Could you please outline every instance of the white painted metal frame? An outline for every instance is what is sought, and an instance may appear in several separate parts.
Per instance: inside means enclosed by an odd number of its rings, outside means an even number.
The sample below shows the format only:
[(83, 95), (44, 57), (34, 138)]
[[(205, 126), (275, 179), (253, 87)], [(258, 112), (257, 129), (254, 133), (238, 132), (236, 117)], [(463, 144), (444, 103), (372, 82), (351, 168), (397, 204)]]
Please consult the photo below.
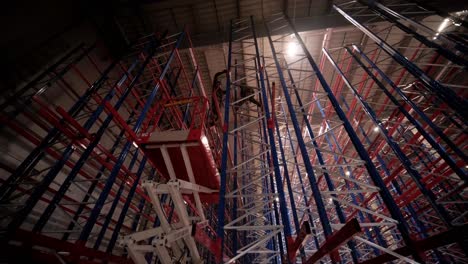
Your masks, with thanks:
[[(200, 193), (214, 193), (217, 191), (196, 184), (191, 163), (189, 157), (187, 149), (188, 146), (194, 146), (193, 143), (187, 144), (183, 143), (179, 144), (163, 145), (152, 146), (151, 148), (160, 148), (170, 179), (167, 183), (161, 183), (150, 181), (144, 181), (142, 185), (148, 193), (161, 226), (129, 235), (121, 239), (121, 244), (126, 246), (132, 259), (138, 264), (149, 263), (145, 257), (146, 253), (153, 253), (153, 257), (150, 261), (151, 264), (158, 260), (165, 264), (177, 261), (184, 261), (192, 263), (204, 263), (200, 257), (196, 243), (192, 233), (193, 228), (201, 227), (207, 222), (206, 218), (204, 214), (203, 205), (200, 199)], [(181, 153), (187, 173), (190, 182), (178, 179), (174, 169), (172, 161), (167, 148), (180, 148)], [(169, 222), (165, 210), (167, 206), (161, 202), (162, 196), (169, 196), (173, 203), (172, 209), (177, 217), (178, 222), (174, 223)], [(194, 208), (189, 208), (183, 196), (185, 194), (193, 195), (196, 207), (195, 213), (198, 217), (191, 217), (188, 212)], [(186, 247), (188, 250), (188, 255), (185, 251)]]

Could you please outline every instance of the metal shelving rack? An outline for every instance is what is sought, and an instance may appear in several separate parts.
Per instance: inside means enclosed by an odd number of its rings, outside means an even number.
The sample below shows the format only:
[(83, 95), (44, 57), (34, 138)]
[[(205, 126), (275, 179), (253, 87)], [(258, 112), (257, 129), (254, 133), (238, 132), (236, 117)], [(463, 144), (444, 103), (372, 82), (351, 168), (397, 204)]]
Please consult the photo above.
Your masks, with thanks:
[[(466, 104), (466, 44), (463, 38), (463, 25), (455, 18), (446, 19), (416, 4), (397, 1), (380, 2), (372, 5), (362, 1), (351, 1), (333, 5), (334, 11), (349, 21), (356, 28), (338, 43), (332, 41), (333, 29), (327, 30), (318, 64), (292, 23), (282, 14), (275, 15), (264, 25), (267, 37), (257, 38), (253, 24), (246, 19), (231, 21), (231, 36), (228, 57), (231, 76), (226, 85), (231, 95), (225, 101), (223, 178), (219, 214), (218, 236), (224, 243), (224, 262), (287, 263), (341, 262), (346, 263), (381, 263), (392, 260), (408, 263), (466, 262), (466, 237), (460, 234), (466, 231)], [(250, 96), (258, 96), (263, 101), (260, 109), (253, 105), (236, 108), (236, 103), (246, 99), (239, 96), (242, 80), (254, 87)], [(287, 54), (287, 44), (296, 45), (295, 55)], [(433, 29), (443, 23), (445, 28)], [(360, 35), (359, 42), (352, 38)], [(276, 35), (281, 31), (289, 34)]]
[[(254, 17), (231, 20), (224, 99), (220, 102), (214, 92), (209, 105), (188, 33), (151, 34), (134, 43), (127, 54), (102, 69), (93, 57), (94, 46), (77, 45), (24, 87), (12, 92), (0, 105), (2, 132), (13, 134), (32, 149), (30, 153), (17, 153), (22, 159), (16, 168), (2, 167), (8, 174), (0, 187), (2, 243), (9, 254), (27, 262), (37, 258), (49, 262), (101, 262), (172, 263), (174, 259), (210, 263), (379, 263), (390, 261), (409, 263), (467, 263), (467, 130), (466, 74), (467, 58), (466, 23), (412, 3), (393, 1), (370, 3), (363, 1), (336, 1), (332, 11), (350, 22), (352, 29), (327, 29), (319, 56), (314, 58), (306, 38), (284, 14), (273, 15), (262, 25), (256, 24)], [(169, 169), (169, 178), (163, 178), (152, 158), (142, 150), (143, 139), (156, 132), (188, 129), (188, 114), (198, 111), (187, 98), (202, 98), (201, 117), (218, 116), (219, 120), (200, 122), (220, 175), (219, 204), (200, 202), (200, 193), (213, 191), (179, 179)], [(224, 113), (206, 114), (205, 108), (218, 105)], [(67, 93), (60, 101), (55, 98), (60, 87)], [(287, 51), (289, 44), (295, 47), (293, 54)], [(191, 164), (185, 152), (184, 165)]]
[[(278, 156), (275, 150), (273, 125), (271, 126), (271, 114), (268, 104), (269, 99), (264, 73), (259, 67), (262, 63), (256, 36), (254, 20), (250, 17), (231, 21), (228, 60), (228, 76), (226, 82), (226, 99), (224, 103), (223, 140), (223, 153), (221, 167), (221, 178), (220, 201), (218, 209), (218, 220), (217, 235), (222, 247), (217, 259), (226, 262), (241, 262), (250, 261), (254, 263), (267, 262), (278, 259), (285, 251), (281, 245), (283, 224), (285, 230), (289, 230), (283, 186), (281, 180)], [(251, 99), (261, 101), (263, 108), (251, 103)], [(278, 207), (284, 208), (281, 212), (283, 222), (279, 221)]]
[[(103, 70), (98, 67), (91, 52), (93, 47), (80, 46), (72, 50), (29, 84), (17, 91), (2, 104), (2, 128), (15, 134), (34, 147), (17, 168), (12, 170), (1, 186), (1, 197), (2, 211), (2, 241), (14, 254), (23, 250), (32, 254), (24, 254), (24, 258), (41, 258), (45, 260), (82, 261), (96, 260), (116, 262), (129, 262), (123, 247), (117, 242), (121, 235), (143, 230), (159, 225), (161, 221), (153, 210), (151, 200), (141, 184), (142, 180), (165, 182), (150, 161), (139, 148), (139, 139), (156, 130), (177, 128), (180, 124), (173, 118), (157, 118), (160, 102), (191, 96), (206, 96), (203, 87), (189, 37), (186, 31), (171, 35), (166, 33), (149, 35), (138, 40), (126, 55), (116, 60)], [(53, 91), (64, 86), (71, 92), (66, 99), (55, 100)], [(163, 206), (174, 207), (172, 199), (162, 199)], [(75, 101), (68, 111), (66, 103)], [(50, 251), (37, 250), (38, 246)], [(96, 81), (92, 81), (93, 76), (99, 76)], [(203, 239), (211, 239), (206, 235)]]

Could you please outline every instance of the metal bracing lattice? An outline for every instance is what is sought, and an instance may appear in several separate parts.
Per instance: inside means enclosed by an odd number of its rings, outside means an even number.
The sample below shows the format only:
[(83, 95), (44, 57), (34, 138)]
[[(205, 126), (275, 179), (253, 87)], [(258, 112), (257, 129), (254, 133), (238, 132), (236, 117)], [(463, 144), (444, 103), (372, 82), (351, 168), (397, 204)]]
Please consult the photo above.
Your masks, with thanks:
[[(289, 262), (300, 261), (309, 263), (319, 260), (372, 263), (386, 259), (398, 259), (405, 262), (438, 261), (449, 259), (461, 261), (462, 237), (458, 236), (443, 243), (433, 242), (439, 237), (464, 229), (466, 196), (463, 191), (466, 177), (464, 146), (463, 96), (460, 96), (463, 78), (447, 79), (447, 70), (456, 76), (463, 70), (463, 47), (455, 36), (449, 33), (430, 31), (425, 16), (435, 20), (434, 12), (422, 9), (413, 3), (402, 6), (405, 10), (396, 12), (398, 23), (388, 17), (391, 13), (388, 8), (401, 8), (395, 2), (360, 8), (356, 1), (334, 7), (363, 33), (360, 45), (343, 40), (344, 45), (327, 48), (329, 36), (325, 38), (320, 64), (316, 64), (300, 36), (282, 15), (274, 16), (266, 26), (268, 35), (267, 44), (263, 41), (259, 72), (245, 71), (244, 76), (258, 76), (257, 88), (267, 86), (269, 93), (262, 106), (271, 109), (267, 125), (273, 129), (274, 147), (258, 154), (276, 156), (279, 176), (283, 190), (277, 190), (279, 203), (270, 199), (270, 204), (277, 206), (276, 214), (283, 225), (282, 237), (276, 241), (277, 247), (288, 252)], [(358, 234), (335, 238), (348, 230), (351, 219), (356, 219), (359, 224)], [(260, 51), (244, 44), (246, 59)], [(405, 24), (417, 27), (426, 33), (425, 40)], [(277, 30), (289, 28), (292, 34), (276, 35)], [(435, 34), (448, 43), (432, 43)], [(447, 85), (438, 79), (444, 76), (448, 82), (457, 82), (457, 85)], [(304, 236), (304, 223), (311, 226), (312, 231)], [(421, 251), (404, 251), (425, 243)], [(418, 15), (424, 17), (417, 20), (407, 18), (403, 15)], [(245, 125), (252, 125), (265, 117), (260, 116)], [(431, 55), (434, 59), (444, 58), (438, 63), (430, 62)], [(365, 20), (366, 29), (354, 17)], [(382, 16), (377, 9), (386, 10), (389, 14)], [(288, 45), (297, 47), (291, 54)], [(455, 103), (449, 106), (446, 102), (452, 98)], [(245, 190), (256, 192), (259, 187)], [(454, 252), (442, 255), (450, 248)], [(354, 13), (346, 14), (347, 7)], [(333, 28), (326, 33), (333, 35)], [(288, 212), (282, 212), (284, 204)], [(244, 34), (243, 39), (251, 40)]]
[[(117, 59), (104, 70), (100, 69), (88, 53), (89, 49), (81, 46), (74, 50), (75, 54), (68, 54), (30, 84), (17, 92), (13, 100), (4, 102), (2, 114), (4, 128), (15, 132), (35, 147), (3, 182), (1, 199), (2, 209), (2, 242), (16, 241), (19, 248), (33, 249), (34, 254), (25, 254), (25, 259), (35, 256), (56, 258), (65, 261), (92, 259), (126, 262), (122, 245), (116, 243), (120, 235), (157, 227), (162, 220), (152, 209), (152, 201), (139, 183), (143, 180), (166, 181), (139, 146), (141, 139), (156, 130), (175, 129), (188, 126), (187, 116), (189, 107), (183, 109), (171, 108), (171, 117), (162, 121), (159, 111), (161, 104), (192, 96), (205, 95), (189, 38), (185, 31), (174, 35), (161, 34), (144, 37), (131, 47), (127, 55)], [(214, 238), (209, 226), (201, 226), (195, 239), (206, 247), (200, 250), (205, 256), (215, 254), (209, 243)], [(51, 96), (58, 82), (72, 90), (67, 100), (55, 101)], [(198, 200), (190, 208), (190, 217), (196, 218), (203, 205)], [(85, 56), (93, 68), (87, 68), (85, 75), (77, 66), (77, 61), (82, 62)], [(174, 200), (180, 201), (180, 197), (176, 195), (170, 199), (162, 199), (164, 206), (173, 208)], [(66, 83), (69, 76), (78, 78), (84, 88), (78, 89), (76, 83)], [(180, 47), (185, 47), (184, 56), (191, 57), (189, 65), (183, 65)], [(192, 259), (197, 258), (198, 246), (191, 242)], [(48, 249), (51, 253), (38, 253), (34, 251), (37, 246)], [(97, 80), (93, 82), (89, 73), (92, 69), (96, 71)], [(25, 119), (32, 123), (30, 127), (23, 126)], [(69, 110), (65, 110), (69, 101), (73, 104)], [(191, 123), (200, 122), (191, 115)], [(177, 211), (174, 218), (182, 213)], [(213, 141), (210, 135), (207, 141)], [(204, 218), (202, 210), (199, 214)], [(7, 246), (16, 250), (15, 246)]]
[[(2, 163), (2, 170), (8, 172), (0, 188), (2, 244), (7, 254), (31, 263), (35, 258), (65, 262), (96, 261), (106, 262), (171, 263), (178, 261), (218, 263), (381, 263), (392, 261), (403, 263), (466, 263), (467, 198), (466, 73), (467, 59), (466, 24), (454, 17), (444, 17), (415, 3), (392, 0), (375, 2), (355, 1), (335, 1), (333, 12), (350, 22), (351, 27), (326, 29), (322, 42), (317, 37), (318, 33), (298, 32), (285, 14), (272, 15), (262, 26), (255, 23), (255, 16), (231, 20), (227, 66), (225, 87), (216, 93), (214, 83), (210, 105), (187, 33), (152, 35), (142, 38), (123, 56), (102, 70), (91, 54), (93, 47), (79, 45), (49, 67), (28, 85), (11, 93), (0, 105), (2, 133), (16, 134), (20, 143), (31, 148), (30, 152), (9, 153), (8, 160), (17, 167), (10, 168)], [(213, 180), (222, 179), (219, 190), (195, 184), (196, 164), (188, 150), (201, 144), (209, 149)], [(182, 132), (192, 136), (192, 127), (202, 131), (201, 143), (191, 138), (183, 143), (171, 141)], [(172, 140), (149, 146), (151, 135), (166, 136)], [(62, 88), (68, 94), (57, 100), (57, 88)], [(180, 179), (181, 167), (186, 170), (187, 180)], [(150, 150), (162, 152), (160, 160)], [(260, 30), (265, 37), (256, 37)]]

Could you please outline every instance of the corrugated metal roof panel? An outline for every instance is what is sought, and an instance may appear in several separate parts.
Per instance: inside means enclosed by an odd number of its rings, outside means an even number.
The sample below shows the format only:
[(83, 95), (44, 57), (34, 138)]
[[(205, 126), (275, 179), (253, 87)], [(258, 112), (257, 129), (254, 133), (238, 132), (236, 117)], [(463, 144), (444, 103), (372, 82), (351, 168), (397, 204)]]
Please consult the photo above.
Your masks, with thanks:
[(227, 27), (228, 24), (231, 19), (236, 17), (237, 15), (237, 6), (236, 1), (228, 0), (215, 0), (216, 4), (216, 8), (218, 12), (218, 17), (220, 21), (221, 27)]
[(262, 16), (262, 9), (261, 0), (248, 0), (250, 1), (243, 0), (239, 0), (240, 2), (241, 17), (247, 17), (252, 15), (257, 18), (261, 18)]
[(196, 20), (198, 21), (199, 29), (199, 33), (217, 32), (219, 29), (217, 16), (215, 11), (214, 4), (212, 1), (206, 1), (202, 3), (198, 3), (195, 7), (195, 12)]
[(197, 30), (195, 27), (195, 23), (193, 15), (193, 11), (194, 11), (191, 7), (187, 6), (189, 7), (181, 7), (172, 9), (172, 11), (174, 15), (174, 22), (179, 30), (183, 29), (183, 28), (186, 24), (187, 26), (190, 30), (191, 31)]

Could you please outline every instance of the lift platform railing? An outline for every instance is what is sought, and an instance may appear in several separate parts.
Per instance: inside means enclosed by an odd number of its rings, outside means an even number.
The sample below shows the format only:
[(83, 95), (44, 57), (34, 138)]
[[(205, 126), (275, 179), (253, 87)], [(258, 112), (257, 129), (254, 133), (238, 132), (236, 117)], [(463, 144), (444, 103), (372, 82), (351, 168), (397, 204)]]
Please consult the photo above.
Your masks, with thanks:
[[(208, 100), (203, 97), (180, 97), (176, 98), (160, 99), (155, 105), (155, 114), (153, 119), (149, 122), (146, 130), (138, 135), (139, 142), (143, 142), (157, 129), (167, 127), (171, 130), (204, 130), (206, 127), (206, 120), (208, 104)], [(177, 112), (177, 116), (172, 115)]]

